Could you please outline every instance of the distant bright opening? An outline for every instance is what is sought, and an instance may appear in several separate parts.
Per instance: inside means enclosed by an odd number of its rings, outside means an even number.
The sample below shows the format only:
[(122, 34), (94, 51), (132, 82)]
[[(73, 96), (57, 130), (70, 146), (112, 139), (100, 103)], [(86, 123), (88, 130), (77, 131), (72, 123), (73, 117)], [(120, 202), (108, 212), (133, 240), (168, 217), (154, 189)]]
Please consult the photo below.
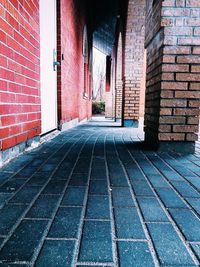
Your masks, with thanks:
[(106, 98), (105, 100), (106, 84), (106, 55), (97, 49), (95, 48), (93, 48), (93, 111), (93, 115), (100, 116), (105, 116), (105, 104)]

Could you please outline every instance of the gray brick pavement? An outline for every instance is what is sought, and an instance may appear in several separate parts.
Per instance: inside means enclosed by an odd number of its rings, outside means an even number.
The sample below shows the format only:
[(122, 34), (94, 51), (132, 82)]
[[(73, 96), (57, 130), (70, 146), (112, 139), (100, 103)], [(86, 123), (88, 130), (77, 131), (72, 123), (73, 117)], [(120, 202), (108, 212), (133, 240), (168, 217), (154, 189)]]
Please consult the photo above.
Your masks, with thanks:
[(136, 267), (165, 266), (200, 266), (200, 146), (198, 142), (195, 154), (188, 155), (172, 152), (158, 152), (143, 150), (139, 145), (141, 134), (138, 130), (131, 128), (121, 128), (112, 123), (104, 122), (90, 122), (65, 132), (34, 150), (19, 157), (3, 168), (0, 174), (0, 266), (57, 266), (61, 267), (90, 266)]

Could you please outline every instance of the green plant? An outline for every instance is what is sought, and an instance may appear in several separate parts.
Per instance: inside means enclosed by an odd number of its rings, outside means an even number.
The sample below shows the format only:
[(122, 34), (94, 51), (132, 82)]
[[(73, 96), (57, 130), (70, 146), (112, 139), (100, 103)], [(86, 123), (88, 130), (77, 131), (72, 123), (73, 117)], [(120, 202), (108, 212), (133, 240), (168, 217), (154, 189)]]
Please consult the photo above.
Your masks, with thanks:
[(104, 101), (98, 102), (94, 101), (96, 102), (93, 102), (92, 106), (92, 110), (93, 114), (103, 114), (105, 111), (105, 102)]

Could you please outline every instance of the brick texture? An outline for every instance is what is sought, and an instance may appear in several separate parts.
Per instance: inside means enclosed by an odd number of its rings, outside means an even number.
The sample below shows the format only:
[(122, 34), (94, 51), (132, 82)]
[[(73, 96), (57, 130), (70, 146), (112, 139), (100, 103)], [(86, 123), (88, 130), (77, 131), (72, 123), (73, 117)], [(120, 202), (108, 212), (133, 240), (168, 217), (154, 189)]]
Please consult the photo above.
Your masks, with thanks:
[(145, 0), (129, 0), (128, 11), (126, 27), (125, 52), (125, 63), (124, 61), (125, 66), (124, 85), (124, 105), (123, 103), (124, 109), (124, 119), (128, 119), (137, 120), (139, 119), (139, 115), (140, 93), (143, 82), (143, 77), (144, 55), (144, 48), (145, 26)]
[(0, 150), (4, 150), (24, 141), (40, 134), (41, 128), (40, 98), (39, 85), (39, 66), (40, 62), (39, 57), (39, 1), (37, 0), (24, 1), (2, 0), (0, 3), (0, 83)]
[(115, 87), (116, 93), (116, 117), (117, 119), (121, 119), (122, 117), (122, 105), (123, 89), (123, 85), (122, 68), (122, 37), (120, 33), (119, 37), (117, 49), (117, 57), (116, 74), (116, 89)]
[(200, 47), (198, 26), (200, 26), (198, 18), (200, 14), (200, 7), (198, 1), (159, 1), (153, 6), (150, 0), (147, 7), (146, 29), (147, 65), (147, 82), (146, 101), (145, 130), (147, 139), (153, 138), (159, 141), (193, 141), (197, 140), (198, 127), (199, 123), (200, 87), (200, 66), (199, 53)]
[[(10, 0), (6, 1), (2, 0), (0, 4), (0, 99), (0, 149), (5, 150), (40, 134), (41, 130), (40, 79), (40, 55), (39, 32), (39, 0), (33, 1)], [(83, 49), (83, 30), (86, 23), (86, 2), (68, 1), (61, 1), (57, 0), (57, 32), (58, 38), (57, 42), (58, 58), (62, 65), (58, 69), (58, 79), (57, 83), (58, 91), (58, 115), (60, 124), (75, 119), (82, 120), (91, 117), (91, 99), (92, 94), (91, 89), (91, 63), (92, 58), (88, 56), (87, 62), (84, 62)], [(90, 35), (88, 38), (88, 51), (90, 56), (91, 40)], [(83, 95), (84, 90), (86, 94)]]
[[(91, 99), (92, 95), (91, 86), (91, 66), (90, 62), (93, 58), (89, 57), (87, 63), (84, 63), (83, 48), (83, 32), (86, 22), (86, 16), (85, 1), (58, 1), (58, 15), (60, 12), (60, 17), (58, 17), (58, 60), (62, 61), (58, 73), (58, 107), (59, 125), (74, 119), (83, 120), (91, 117)], [(88, 49), (90, 52), (91, 43), (89, 35), (88, 38)], [(86, 95), (83, 94), (85, 90)], [(88, 28), (88, 33), (90, 32)]]

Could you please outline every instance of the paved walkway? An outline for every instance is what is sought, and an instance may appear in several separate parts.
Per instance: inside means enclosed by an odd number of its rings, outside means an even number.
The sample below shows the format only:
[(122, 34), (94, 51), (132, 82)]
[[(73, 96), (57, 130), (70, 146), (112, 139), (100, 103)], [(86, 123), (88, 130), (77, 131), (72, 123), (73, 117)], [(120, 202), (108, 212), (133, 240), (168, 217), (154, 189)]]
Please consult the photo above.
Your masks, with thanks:
[(0, 175), (0, 266), (34, 266), (38, 267), (101, 266), (129, 267), (174, 266), (199, 266), (200, 259), (200, 145), (195, 155), (184, 155), (162, 152), (156, 153), (151, 151), (139, 149), (138, 131), (130, 128), (111, 127), (112, 123), (90, 122), (61, 134), (35, 150), (20, 157), (5, 167)]

